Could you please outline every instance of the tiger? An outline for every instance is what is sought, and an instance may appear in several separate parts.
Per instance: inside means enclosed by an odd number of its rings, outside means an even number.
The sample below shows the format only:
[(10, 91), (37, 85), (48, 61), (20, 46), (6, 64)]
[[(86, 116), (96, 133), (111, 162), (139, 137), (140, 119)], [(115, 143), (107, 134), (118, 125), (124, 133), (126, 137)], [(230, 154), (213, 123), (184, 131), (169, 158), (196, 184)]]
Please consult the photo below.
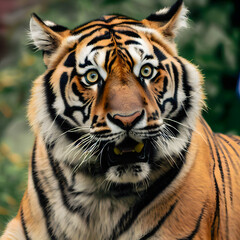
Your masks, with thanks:
[(214, 133), (203, 118), (201, 113), (205, 106), (204, 80), (199, 68), (189, 61), (179, 56), (175, 38), (180, 29), (187, 27), (188, 11), (182, 0), (178, 0), (171, 6), (160, 10), (139, 21), (124, 15), (110, 14), (76, 27), (72, 30), (49, 21), (43, 21), (36, 14), (32, 15), (30, 22), (30, 35), (35, 46), (42, 51), (46, 71), (34, 81), (28, 108), (28, 118), (35, 137), (28, 173), (28, 184), (16, 216), (8, 224), (2, 236), (1, 240), (132, 240), (160, 239), (165, 240), (215, 239), (234, 240), (240, 239), (240, 187), (239, 183), (240, 155), (240, 137)]

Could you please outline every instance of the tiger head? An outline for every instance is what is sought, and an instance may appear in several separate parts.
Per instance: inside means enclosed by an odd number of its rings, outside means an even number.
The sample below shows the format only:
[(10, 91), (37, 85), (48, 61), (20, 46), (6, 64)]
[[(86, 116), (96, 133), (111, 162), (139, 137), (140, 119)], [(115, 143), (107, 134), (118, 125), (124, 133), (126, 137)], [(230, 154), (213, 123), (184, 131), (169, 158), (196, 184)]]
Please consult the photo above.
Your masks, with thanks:
[(30, 33), (33, 42), (38, 49), (43, 51), (43, 57), (46, 68), (46, 72), (35, 81), (29, 106), (29, 119), (36, 136), (41, 136), (47, 146), (51, 146), (53, 156), (56, 160), (94, 177), (98, 176), (107, 181), (118, 184), (136, 184), (153, 179), (155, 175), (177, 163), (176, 158), (184, 153), (188, 144), (191, 140), (191, 136), (202, 107), (202, 101), (203, 97), (200, 72), (191, 63), (179, 57), (174, 41), (174, 37), (179, 29), (186, 26), (186, 15), (187, 11), (181, 0), (178, 0), (172, 7), (163, 9), (140, 21), (121, 15), (107, 15), (70, 30), (64, 27), (49, 21), (42, 21), (37, 15), (33, 15), (30, 22)]

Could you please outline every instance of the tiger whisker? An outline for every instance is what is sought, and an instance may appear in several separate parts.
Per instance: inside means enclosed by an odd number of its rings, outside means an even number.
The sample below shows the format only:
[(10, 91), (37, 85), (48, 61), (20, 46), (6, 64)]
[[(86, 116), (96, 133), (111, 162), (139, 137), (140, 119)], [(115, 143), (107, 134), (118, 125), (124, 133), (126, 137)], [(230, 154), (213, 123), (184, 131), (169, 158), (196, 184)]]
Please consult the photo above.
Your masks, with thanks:
[[(89, 140), (90, 136), (90, 134), (85, 134), (87, 135), (83, 136), (67, 146), (67, 148), (64, 154), (64, 158), (65, 157), (68, 155), (70, 155), (70, 153), (78, 148), (82, 147), (80, 146), (82, 145), (87, 141)], [(83, 140), (81, 142), (76, 145), (75, 146), (76, 142), (77, 142), (81, 140), (82, 138)]]
[[(160, 148), (164, 148), (165, 152), (163, 152), (163, 153), (165, 157), (173, 168), (172, 161), (175, 165), (177, 163), (175, 161), (169, 153), (168, 155), (168, 152), (165, 146), (161, 146), (157, 141), (153, 139), (158, 147)], [(172, 158), (171, 159), (171, 161), (169, 161), (168, 157)], [(167, 152), (167, 156), (166, 154)]]
[[(83, 144), (82, 144), (78, 146), (80, 150), (78, 152), (77, 151), (73, 157), (72, 162), (74, 162), (79, 153), (83, 153), (82, 154), (79, 158), (81, 161), (82, 163), (82, 157), (86, 155), (88, 152), (88, 147), (91, 143), (94, 138), (93, 136), (90, 136), (90, 139), (86, 139)], [(84, 149), (85, 148), (87, 149)]]
[(206, 144), (207, 144), (207, 141), (202, 134), (203, 133), (201, 133), (195, 129), (191, 127), (177, 121), (173, 120), (169, 118), (163, 118), (163, 120), (166, 120), (174, 122), (178, 124), (191, 130), (194, 132), (195, 132), (203, 139)]

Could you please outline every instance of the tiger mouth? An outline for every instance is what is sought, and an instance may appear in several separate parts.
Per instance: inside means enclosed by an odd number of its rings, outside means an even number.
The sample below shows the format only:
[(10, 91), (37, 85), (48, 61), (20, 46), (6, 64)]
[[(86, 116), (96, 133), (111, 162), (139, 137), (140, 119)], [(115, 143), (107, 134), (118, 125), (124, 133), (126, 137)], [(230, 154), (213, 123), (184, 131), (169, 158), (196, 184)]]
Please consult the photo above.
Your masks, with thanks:
[(106, 162), (109, 168), (110, 167), (120, 165), (127, 165), (135, 163), (144, 162), (149, 162), (150, 158), (149, 143), (148, 141), (141, 142), (137, 142), (129, 137), (124, 140), (124, 141), (117, 145), (113, 144), (115, 143), (109, 145), (104, 151)]

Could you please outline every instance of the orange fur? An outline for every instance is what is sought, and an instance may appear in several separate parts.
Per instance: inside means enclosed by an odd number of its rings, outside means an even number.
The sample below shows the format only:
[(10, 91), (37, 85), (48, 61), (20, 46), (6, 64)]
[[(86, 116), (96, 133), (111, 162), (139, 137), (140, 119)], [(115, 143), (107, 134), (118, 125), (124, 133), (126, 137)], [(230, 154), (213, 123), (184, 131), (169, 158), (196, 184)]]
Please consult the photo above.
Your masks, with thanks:
[[(29, 173), (28, 186), (23, 197), (17, 216), (8, 225), (0, 240), (25, 239), (43, 240), (52, 239), (70, 239), (75, 240), (84, 239), (141, 239), (200, 239), (227, 239), (236, 240), (240, 238), (240, 219), (238, 215), (240, 210), (239, 185), (240, 151), (240, 138), (213, 133), (201, 116), (205, 98), (202, 88), (203, 79), (199, 70), (186, 60), (179, 57), (173, 40), (175, 26), (183, 8), (180, 4), (178, 9), (168, 22), (154, 22), (149, 18), (139, 22), (122, 16), (107, 15), (103, 20), (97, 20), (71, 30), (65, 30), (60, 33), (53, 30), (35, 16), (35, 20), (47, 34), (57, 40), (58, 45), (54, 51), (45, 56), (45, 62), (48, 68), (44, 74), (35, 80), (28, 110), (28, 117), (35, 135), (35, 143), (32, 159), (29, 164)], [(164, 105), (158, 93), (171, 93), (172, 89), (182, 90), (178, 100), (189, 108), (187, 114), (185, 109), (181, 109), (190, 122), (185, 127), (190, 133), (188, 140), (175, 137), (167, 132), (162, 132), (168, 137), (160, 148), (163, 160), (157, 170), (153, 170), (145, 179), (146, 194), (141, 194), (141, 187), (135, 184), (137, 196), (112, 197), (110, 193), (111, 181), (96, 172), (91, 176), (87, 175), (95, 164), (101, 164), (102, 152), (107, 144), (97, 152), (100, 159), (81, 150), (82, 145), (86, 147), (97, 145), (101, 140), (93, 135), (105, 132), (116, 134), (113, 130), (114, 121), (110, 124), (109, 115), (119, 124), (119, 120), (129, 121), (144, 113), (145, 121), (150, 133), (159, 123), (169, 105), (174, 103), (174, 96)], [(145, 48), (150, 49), (148, 54), (152, 56), (159, 54), (165, 57), (161, 63), (169, 67), (169, 72), (164, 67), (156, 69), (156, 78), (143, 82), (133, 69), (140, 61), (137, 53), (130, 56), (120, 49), (132, 44), (126, 41), (140, 40), (145, 43)], [(86, 71), (82, 74), (80, 65), (88, 66), (91, 52), (76, 65), (77, 58), (84, 55), (90, 42), (90, 46), (108, 49), (104, 52), (95, 54), (93, 60), (102, 64), (96, 69), (105, 70), (106, 74), (102, 88), (87, 84)], [(83, 111), (82, 125), (68, 129), (68, 124), (78, 120), (79, 115), (72, 115), (70, 103), (83, 103), (74, 107)], [(182, 141), (186, 141), (186, 145), (178, 152), (166, 156), (162, 153), (175, 139), (177, 149)], [(79, 136), (76, 141), (67, 139), (61, 142), (68, 133), (72, 138), (78, 129)], [(189, 98), (195, 102), (192, 110), (185, 102)], [(100, 61), (104, 54), (109, 54), (108, 62)], [(68, 118), (61, 121), (58, 117), (65, 113)], [(135, 40), (124, 33), (138, 35)], [(87, 116), (85, 106), (89, 106), (89, 116)], [(195, 99), (188, 93), (194, 90)], [(82, 206), (74, 209), (79, 200)], [(84, 198), (74, 199), (83, 193)], [(44, 48), (37, 37), (36, 38), (40, 47)], [(68, 147), (63, 155), (61, 150)], [(182, 121), (177, 123), (184, 128)], [(192, 111), (192, 118), (187, 115)], [(116, 32), (122, 36), (117, 38)], [(169, 83), (167, 90), (165, 82)], [(130, 151), (125, 146), (124, 151)], [(112, 29), (109, 33), (105, 29)], [(181, 112), (180, 108), (175, 114)], [(92, 63), (90, 70), (94, 68)], [(135, 24), (138, 28), (134, 29)]]

